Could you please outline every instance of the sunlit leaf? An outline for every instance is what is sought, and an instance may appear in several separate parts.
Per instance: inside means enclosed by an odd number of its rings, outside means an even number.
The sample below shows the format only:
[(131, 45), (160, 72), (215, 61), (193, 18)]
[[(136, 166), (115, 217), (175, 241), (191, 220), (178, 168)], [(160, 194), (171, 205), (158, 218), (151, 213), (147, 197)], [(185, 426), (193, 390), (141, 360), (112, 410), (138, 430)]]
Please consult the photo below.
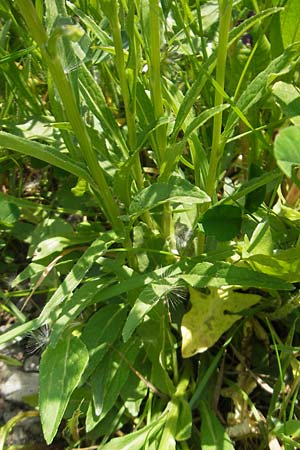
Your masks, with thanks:
[(14, 204), (7, 201), (6, 201), (5, 197), (0, 197), (0, 224), (2, 224), (9, 227), (13, 225), (18, 219), (20, 215), (20, 211), (18, 207)]
[(163, 426), (165, 420), (165, 416), (154, 421), (149, 425), (139, 430), (118, 438), (113, 439), (103, 447), (103, 450), (141, 450), (143, 447), (146, 441), (150, 440), (152, 435), (157, 435)]
[(280, 13), (281, 33), (282, 38), (284, 46), (285, 47), (295, 42), (300, 41), (300, 16), (295, 12), (299, 9), (299, 4), (298, 0), (288, 0), (285, 4), (284, 10)]
[(88, 352), (85, 346), (79, 338), (69, 335), (63, 339), (59, 340), (55, 348), (48, 346), (42, 356), (40, 367), (40, 385), (39, 406), (44, 436), (47, 443), (51, 443), (56, 433), (72, 393), (79, 383), (84, 370), (88, 362)]
[(181, 326), (182, 340), (182, 357), (188, 358), (198, 353), (202, 353), (215, 344), (222, 334), (230, 328), (242, 316), (237, 313), (256, 304), (262, 299), (259, 295), (240, 292), (235, 292), (232, 288), (228, 287), (225, 289), (210, 289), (210, 293), (207, 294), (190, 287), (189, 289), (190, 295), (191, 308), (183, 317)]
[(285, 175), (292, 179), (300, 187), (299, 179), (295, 176), (295, 169), (300, 167), (300, 155), (299, 151), (300, 141), (300, 126), (290, 126), (292, 127), (285, 128), (280, 131), (275, 140), (274, 149), (274, 155), (276, 159), (278, 165)]
[(177, 176), (173, 176), (169, 179), (168, 183), (158, 182), (144, 189), (135, 197), (130, 206), (130, 214), (135, 215), (140, 215), (145, 211), (153, 208), (168, 201), (175, 203), (194, 204), (200, 204), (209, 202), (210, 200), (206, 193), (199, 189), (197, 186), (193, 185), (183, 178)]

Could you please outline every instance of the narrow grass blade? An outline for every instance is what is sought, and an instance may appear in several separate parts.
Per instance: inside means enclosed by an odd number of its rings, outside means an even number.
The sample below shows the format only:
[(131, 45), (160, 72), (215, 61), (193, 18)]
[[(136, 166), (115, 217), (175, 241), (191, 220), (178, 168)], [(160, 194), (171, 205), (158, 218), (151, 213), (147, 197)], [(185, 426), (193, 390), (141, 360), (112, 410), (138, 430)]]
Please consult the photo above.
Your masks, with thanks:
[(65, 155), (54, 148), (37, 142), (28, 140), (2, 131), (0, 131), (0, 146), (4, 147), (22, 154), (33, 157), (60, 168), (73, 174), (74, 175), (84, 179), (94, 187), (95, 183), (87, 170), (79, 162), (75, 162)]

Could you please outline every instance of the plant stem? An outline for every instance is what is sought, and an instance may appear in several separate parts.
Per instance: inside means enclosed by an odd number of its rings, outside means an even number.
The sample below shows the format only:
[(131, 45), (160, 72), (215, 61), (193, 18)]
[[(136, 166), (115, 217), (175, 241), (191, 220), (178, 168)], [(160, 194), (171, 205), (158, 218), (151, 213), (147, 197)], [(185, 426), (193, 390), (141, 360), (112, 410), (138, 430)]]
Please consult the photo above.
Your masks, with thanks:
[[(128, 84), (128, 80), (131, 79), (133, 85), (136, 83), (135, 75), (132, 68), (128, 68), (128, 73), (126, 73), (126, 69), (121, 32), (121, 29), (118, 14), (118, 5), (116, 0), (110, 1), (102, 0), (101, 5), (104, 12), (107, 16), (109, 20), (113, 37), (115, 52), (115, 58), (117, 70), (119, 76), (121, 92), (123, 98), (125, 110), (126, 122), (128, 130), (128, 142), (130, 150), (134, 152), (136, 148), (136, 108), (135, 87), (136, 86), (131, 86), (131, 91)], [(134, 158), (133, 172), (138, 190), (143, 189), (144, 185), (143, 175), (140, 161), (138, 153)], [(148, 212), (143, 215), (145, 221), (151, 230), (154, 228), (153, 222)], [(131, 202), (129, 198), (127, 202)]]
[[(111, 27), (114, 45), (116, 66), (119, 77), (121, 92), (123, 98), (125, 110), (126, 122), (128, 130), (128, 142), (130, 150), (133, 152), (136, 147), (136, 125), (135, 121), (136, 117), (136, 102), (135, 95), (133, 95), (133, 86), (131, 93), (128, 84), (128, 77), (126, 73), (126, 67), (125, 63), (121, 30), (118, 14), (118, 5), (116, 0), (109, 1), (105, 0), (101, 0), (101, 5), (104, 12), (107, 16)], [(143, 189), (143, 176), (138, 153), (134, 161), (134, 177), (139, 190)], [(133, 83), (135, 83), (134, 74), (130, 73)]]
[(55, 50), (55, 46), (52, 46), (52, 52), (49, 52), (47, 45), (49, 41), (47, 34), (37, 15), (35, 8), (30, 0), (17, 0), (18, 5), (28, 27), (34, 39), (40, 47), (43, 58), (47, 65), (57, 88), (74, 133), (78, 141), (82, 154), (86, 161), (88, 168), (96, 183), (103, 204), (101, 205), (107, 217), (110, 221), (115, 230), (123, 230), (123, 224), (119, 218), (120, 214), (119, 208), (114, 199), (105, 178), (104, 172), (100, 166), (96, 155), (93, 149), (86, 127), (78, 109), (74, 93), (67, 77), (64, 72), (61, 62)]
[[(232, 5), (232, 0), (219, 0), (219, 12), (220, 16), (219, 33), (219, 41), (217, 53), (216, 80), (223, 91), (225, 82), (225, 73), (227, 54), (227, 43), (231, 17)], [(214, 116), (212, 146), (207, 179), (206, 186), (206, 192), (212, 199), (214, 202), (215, 192), (215, 185), (218, 174), (218, 165), (223, 153), (225, 143), (223, 143), (221, 139), (222, 123), (222, 112)], [(214, 105), (217, 106), (223, 104), (223, 95), (220, 90), (215, 90), (215, 98)]]
[[(149, 15), (150, 19), (149, 42), (149, 61), (150, 83), (151, 96), (153, 104), (155, 119), (158, 119), (162, 117), (164, 113), (162, 92), (161, 83), (160, 56), (161, 55), (160, 50), (161, 43), (160, 42), (160, 9), (158, 0), (149, 0), (149, 9), (150, 7)], [(166, 126), (160, 126), (156, 131), (157, 155), (159, 165), (163, 161), (166, 148), (167, 139), (166, 138)]]

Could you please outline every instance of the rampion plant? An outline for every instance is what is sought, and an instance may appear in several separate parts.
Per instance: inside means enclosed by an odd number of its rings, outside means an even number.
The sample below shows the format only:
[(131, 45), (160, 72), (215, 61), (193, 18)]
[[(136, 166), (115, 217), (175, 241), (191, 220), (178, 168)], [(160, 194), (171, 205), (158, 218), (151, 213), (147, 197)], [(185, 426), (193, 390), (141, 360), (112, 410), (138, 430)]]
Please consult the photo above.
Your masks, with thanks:
[[(299, 427), (297, 399), (299, 366), (290, 349), (296, 329), (294, 315), (299, 298), (291, 292), (300, 280), (298, 189), (300, 96), (298, 90), (300, 37), (295, 0), (252, 1), (122, 0), (79, 1), (45, 0), (2, 1), (0, 46), (1, 98), (2, 103), (0, 140), (4, 175), (14, 164), (22, 180), (22, 170), (43, 161), (43, 173), (51, 167), (53, 182), (37, 201), (22, 198), (14, 183), (2, 180), (6, 191), (0, 195), (3, 256), (9, 236), (29, 244), (27, 266), (10, 285), (29, 292), (25, 304), (43, 293), (43, 306), (34, 314), (21, 311), (13, 301), (15, 290), (1, 293), (6, 310), (17, 322), (0, 337), (1, 344), (32, 333), (43, 337), (38, 405), (46, 443), (52, 443), (63, 420), (71, 447), (95, 445), (102, 449), (168, 449), (243, 448), (234, 442), (248, 438), (257, 449), (279, 444), (279, 439), (294, 449)], [(272, 395), (255, 406), (250, 396), (257, 385)], [(279, 336), (273, 323), (282, 318), (287, 336)], [(269, 374), (273, 363), (277, 377), (267, 383), (261, 376)], [(254, 345), (264, 354), (264, 366), (255, 357)], [(285, 379), (291, 367), (291, 388), (286, 394)], [(268, 357), (272, 341), (274, 361)]]

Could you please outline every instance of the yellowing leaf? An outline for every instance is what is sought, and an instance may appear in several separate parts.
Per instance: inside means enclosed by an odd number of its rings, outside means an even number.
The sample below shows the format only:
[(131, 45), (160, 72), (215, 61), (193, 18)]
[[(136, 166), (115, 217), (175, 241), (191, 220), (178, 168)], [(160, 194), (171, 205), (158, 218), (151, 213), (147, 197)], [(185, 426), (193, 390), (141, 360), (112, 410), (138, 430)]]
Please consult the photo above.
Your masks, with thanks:
[(187, 358), (205, 351), (215, 343), (223, 333), (229, 329), (235, 322), (242, 317), (237, 313), (259, 302), (261, 297), (257, 295), (238, 292), (235, 292), (232, 287), (220, 289), (210, 289), (210, 294), (203, 293), (189, 286), (190, 298), (192, 306), (190, 310), (183, 316), (181, 328), (182, 338), (182, 357)]

